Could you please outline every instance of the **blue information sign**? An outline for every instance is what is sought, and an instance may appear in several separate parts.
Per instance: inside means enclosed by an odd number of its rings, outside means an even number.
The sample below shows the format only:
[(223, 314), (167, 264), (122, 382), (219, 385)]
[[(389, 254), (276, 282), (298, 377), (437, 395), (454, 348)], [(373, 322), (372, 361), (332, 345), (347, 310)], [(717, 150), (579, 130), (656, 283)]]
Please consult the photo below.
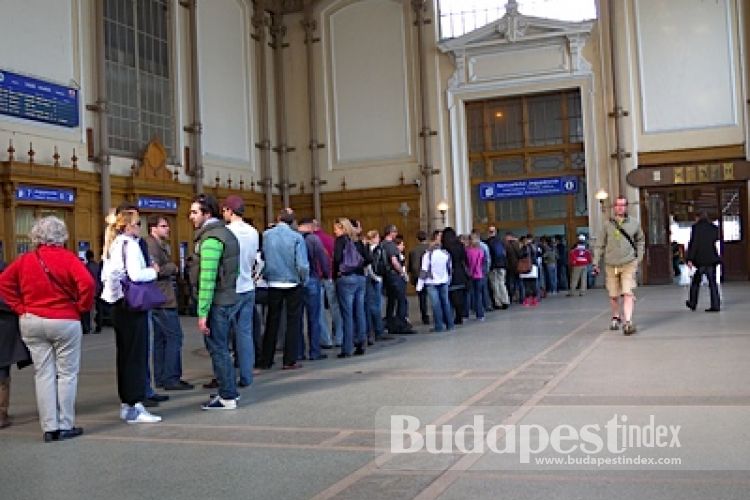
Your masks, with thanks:
[(561, 177), (534, 179), (526, 179), (514, 181), (487, 183), (481, 183), (479, 187), (480, 193), (480, 199), (486, 201), (490, 200), (520, 198), (559, 195), (574, 194), (578, 192), (579, 186), (579, 177), (567, 176)]
[(62, 126), (74, 128), (79, 126), (79, 114), (78, 89), (62, 86), (37, 79), (2, 70), (0, 70), (0, 114)]
[(37, 202), (48, 202), (69, 205), (73, 205), (75, 201), (75, 192), (70, 189), (54, 188), (50, 187), (28, 186), (19, 186), (16, 190), (16, 198), (18, 201)]
[(177, 210), (177, 199), (172, 198), (152, 197), (138, 197), (138, 206), (139, 210), (154, 210), (176, 212)]

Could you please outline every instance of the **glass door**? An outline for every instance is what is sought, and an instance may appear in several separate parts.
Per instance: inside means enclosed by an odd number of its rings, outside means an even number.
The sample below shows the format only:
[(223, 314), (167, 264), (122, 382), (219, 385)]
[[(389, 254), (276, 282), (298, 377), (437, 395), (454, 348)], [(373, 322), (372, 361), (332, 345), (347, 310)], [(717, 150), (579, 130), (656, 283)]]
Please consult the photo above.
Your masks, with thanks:
[(667, 197), (665, 192), (649, 192), (644, 193), (645, 200), (646, 242), (646, 255), (644, 260), (645, 282), (649, 284), (668, 284), (673, 282), (673, 272), (671, 262), (671, 248), (668, 236), (669, 221), (667, 207)]
[(738, 186), (719, 189), (719, 193), (721, 238), (722, 274), (724, 280), (748, 280), (747, 245), (745, 236), (744, 219), (741, 207), (745, 206), (743, 189)]

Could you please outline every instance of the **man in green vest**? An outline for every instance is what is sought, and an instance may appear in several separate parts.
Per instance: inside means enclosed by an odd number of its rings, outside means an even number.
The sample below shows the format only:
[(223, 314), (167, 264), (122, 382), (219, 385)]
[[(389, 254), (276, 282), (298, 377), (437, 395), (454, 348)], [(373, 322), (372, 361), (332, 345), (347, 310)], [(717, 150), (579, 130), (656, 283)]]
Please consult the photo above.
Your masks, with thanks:
[(215, 198), (203, 194), (196, 197), (191, 204), (189, 217), (196, 230), (195, 237), (194, 257), (191, 264), (191, 282), (197, 285), (198, 304), (197, 311), (199, 331), (204, 334), (204, 342), (211, 357), (214, 376), (218, 382), (219, 390), (208, 402), (202, 405), (203, 410), (236, 410), (238, 397), (235, 370), (229, 351), (229, 334), (231, 322), (235, 314), (238, 300), (236, 292), (236, 284), (239, 267), (239, 244), (237, 239), (220, 218), (219, 206)]

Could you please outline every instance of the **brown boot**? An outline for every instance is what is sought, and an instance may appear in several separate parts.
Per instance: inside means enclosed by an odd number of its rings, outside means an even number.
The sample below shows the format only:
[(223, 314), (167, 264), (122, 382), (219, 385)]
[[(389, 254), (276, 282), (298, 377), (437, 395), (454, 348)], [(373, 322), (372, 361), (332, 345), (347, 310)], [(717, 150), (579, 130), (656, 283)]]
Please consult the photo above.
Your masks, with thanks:
[(10, 426), (11, 424), (10, 420), (8, 416), (9, 401), (10, 391), (10, 378), (4, 380), (0, 380), (0, 429)]

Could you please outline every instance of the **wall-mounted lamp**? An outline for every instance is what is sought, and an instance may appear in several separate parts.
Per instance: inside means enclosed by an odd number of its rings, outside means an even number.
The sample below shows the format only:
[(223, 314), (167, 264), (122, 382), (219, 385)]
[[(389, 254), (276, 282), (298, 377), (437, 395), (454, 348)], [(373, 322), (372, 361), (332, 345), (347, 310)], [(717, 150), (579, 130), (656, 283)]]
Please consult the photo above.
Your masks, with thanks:
[(437, 210), (440, 212), (442, 219), (443, 226), (447, 225), (446, 224), (446, 214), (449, 208), (450, 208), (448, 204), (445, 200), (439, 202), (437, 206)]
[(606, 200), (608, 199), (609, 195), (605, 189), (601, 188), (596, 192), (595, 197), (595, 199), (597, 199), (600, 205), (601, 210), (603, 213), (606, 211), (605, 204)]

